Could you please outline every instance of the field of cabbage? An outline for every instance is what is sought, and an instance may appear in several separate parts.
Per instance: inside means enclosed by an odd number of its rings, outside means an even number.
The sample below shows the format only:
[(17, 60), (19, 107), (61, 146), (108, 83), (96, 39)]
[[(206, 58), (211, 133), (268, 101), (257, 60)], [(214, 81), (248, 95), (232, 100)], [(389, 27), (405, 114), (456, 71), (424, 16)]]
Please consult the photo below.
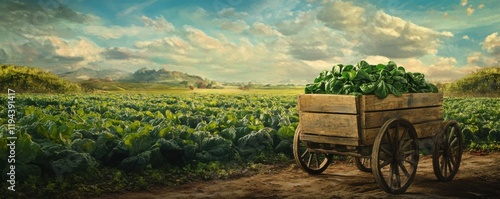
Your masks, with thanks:
[[(181, 166), (199, 163), (239, 161), (248, 162), (261, 160), (276, 154), (291, 158), (293, 133), (299, 122), (296, 95), (181, 94), (177, 95), (161, 94), (83, 94), (81, 95), (17, 95), (15, 99), (15, 109), (16, 163), (16, 179), (25, 179), (31, 176), (61, 176), (78, 171), (83, 171), (104, 166), (120, 169), (126, 171), (142, 171), (152, 168), (163, 168), (167, 166)], [(444, 98), (445, 118), (457, 120), (463, 129), (466, 147), (487, 150), (498, 149), (500, 141), (500, 98)], [(2, 96), (0, 110), (0, 162), (5, 165), (9, 152), (7, 139), (9, 131), (7, 105), (7, 96)], [(1, 168), (3, 173), (7, 173), (9, 168)], [(6, 176), (2, 175), (3, 182)]]
[[(295, 96), (241, 95), (139, 95), (126, 95), (39, 95), (19, 96), (15, 99), (16, 121), (16, 163), (17, 179), (33, 175), (63, 175), (76, 171), (84, 171), (101, 165), (120, 168), (126, 171), (142, 171), (148, 168), (160, 168), (166, 165), (183, 165), (199, 162), (242, 160), (257, 160), (271, 153), (286, 153), (291, 157), (291, 140), (298, 121)], [(8, 116), (4, 105), (1, 110), (0, 129), (0, 157), (2, 164), (7, 162), (8, 152)], [(2, 103), (7, 105), (6, 98), (2, 98)]]

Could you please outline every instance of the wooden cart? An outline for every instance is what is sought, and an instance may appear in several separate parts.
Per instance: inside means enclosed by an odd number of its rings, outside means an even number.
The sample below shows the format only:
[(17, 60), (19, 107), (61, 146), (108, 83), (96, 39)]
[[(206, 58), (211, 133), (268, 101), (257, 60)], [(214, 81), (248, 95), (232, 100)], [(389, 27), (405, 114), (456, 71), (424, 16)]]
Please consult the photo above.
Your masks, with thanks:
[(293, 151), (297, 164), (305, 171), (310, 174), (320, 174), (328, 167), (332, 160), (332, 155), (339, 155), (354, 156), (357, 167), (362, 171), (372, 172), (376, 181), (380, 188), (389, 193), (396, 194), (404, 193), (410, 185), (415, 175), (419, 159), (419, 140), (433, 140), (433, 166), (436, 177), (441, 181), (451, 181), (458, 171), (462, 154), (462, 134), (456, 121), (443, 121), (442, 93), (410, 93), (398, 97), (391, 95), (384, 99), (380, 99), (373, 95), (353, 96), (348, 95), (304, 94), (298, 96), (298, 102), (300, 122), (296, 130), (293, 143)]

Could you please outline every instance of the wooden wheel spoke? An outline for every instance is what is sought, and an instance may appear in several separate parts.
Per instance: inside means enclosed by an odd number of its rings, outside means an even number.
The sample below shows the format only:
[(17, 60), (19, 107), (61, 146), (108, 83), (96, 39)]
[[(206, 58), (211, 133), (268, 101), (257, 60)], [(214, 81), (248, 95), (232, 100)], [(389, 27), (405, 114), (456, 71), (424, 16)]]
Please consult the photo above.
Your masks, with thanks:
[(412, 150), (407, 150), (409, 151), (406, 151), (403, 153), (405, 158), (409, 157), (409, 156), (414, 154), (416, 152)]
[(443, 153), (444, 155), (444, 150), (441, 146), (438, 151), (438, 152), (440, 155), (440, 157)]
[(309, 150), (310, 149), (306, 149), (302, 155), (299, 157), (304, 158), (305, 157)]
[(401, 187), (401, 180), (399, 171), (397, 163), (393, 162), (393, 164), (391, 164), (391, 182), (389, 184), (392, 186), (390, 187), (399, 188)]
[(410, 164), (412, 166), (416, 166), (417, 164), (417, 162), (413, 160), (404, 160), (404, 162), (406, 162)]
[[(455, 128), (453, 125), (450, 129), (448, 137), (448, 142), (450, 142), (452, 137), (454, 136)], [(448, 132), (447, 133), (448, 135)]]
[(453, 156), (453, 163), (452, 161), (453, 165), (453, 168), (458, 168), (459, 166), (460, 157), (456, 157), (458, 156), (455, 154), (453, 154), (452, 158)]
[(450, 174), (452, 173), (454, 169), (453, 170), (454, 166), (452, 165), (453, 163), (453, 161), (451, 157), (448, 159), (447, 165), (449, 170), (448, 170)]
[(390, 137), (390, 133), (388, 131), (383, 135), (386, 137), (387, 143), (391, 148), (392, 149), (393, 148), (393, 144), (392, 141)]
[(311, 167), (310, 164), (311, 166), (312, 157), (312, 153), (310, 153), (308, 158), (307, 167), (311, 168)]
[(456, 136), (450, 143), (448, 146), (455, 146), (457, 144), (458, 140), (458, 139)]
[(372, 169), (375, 179), (380, 188), (389, 193), (396, 194), (404, 193), (411, 183), (415, 175), (416, 168), (418, 164), (418, 137), (413, 126), (410, 121), (402, 118), (393, 118), (384, 123), (379, 132), (373, 145), (372, 162), (373, 167)]
[[(301, 140), (301, 129), (299, 124), (295, 131), (293, 142), (293, 152), (294, 158), (298, 166), (304, 171), (312, 175), (316, 175), (322, 173), (328, 167), (332, 160), (332, 155), (328, 154), (318, 153), (311, 152), (311, 150), (308, 142)], [(314, 142), (310, 144), (315, 144)]]
[(414, 141), (410, 139), (411, 140), (407, 140), (403, 142), (405, 143), (401, 146), (401, 149), (405, 149)]
[(443, 157), (443, 161), (442, 162), (443, 164), (441, 165), (441, 169), (444, 176), (447, 176), (447, 171), (448, 173), (447, 167), (448, 161), (446, 157)]
[(447, 156), (448, 161), (450, 162), (454, 162), (455, 161), (454, 158), (456, 158), (452, 156), (454, 155), (451, 155)]
[(315, 158), (316, 161), (316, 165), (318, 169), (320, 166), (319, 158), (319, 154), (317, 152), (316, 155), (316, 160)]
[(406, 177), (410, 177), (410, 175), (408, 171), (404, 165), (403, 162), (399, 162), (399, 166), (401, 170)]
[(447, 182), (453, 179), (457, 172), (460, 164), (462, 152), (461, 150), (462, 144), (461, 132), (457, 122), (452, 120), (449, 120), (444, 123), (442, 127), (442, 131), (439, 133), (437, 141), (435, 145), (435, 151), (433, 157), (433, 169), (435, 175), (440, 181)]
[(393, 148), (395, 148), (397, 147), (395, 146), (400, 147), (399, 128), (399, 124), (396, 124), (393, 141), (395, 147)]
[(385, 148), (381, 146), (380, 148), (383, 153), (389, 157), (392, 157), (393, 156), (392, 152), (391, 152), (387, 149), (385, 149)]
[(392, 188), (393, 184), (393, 179), (394, 181), (393, 177), (394, 171), (393, 173), (394, 167), (393, 169), (393, 164), (390, 164), (390, 168), (389, 172), (390, 172), (389, 180), (389, 184)]
[(392, 158), (388, 160), (384, 160), (379, 166), (380, 170), (381, 169), (386, 166), (390, 164), (391, 164), (392, 160)]
[(408, 135), (408, 130), (409, 130), (407, 127), (401, 135), (399, 141), (400, 139), (399, 148), (402, 149), (403, 149), (407, 147), (408, 143), (406, 141), (410, 141), (409, 144), (410, 142), (411, 144), (411, 140), (408, 140), (404, 138), (406, 137), (407, 139), (406, 135)]

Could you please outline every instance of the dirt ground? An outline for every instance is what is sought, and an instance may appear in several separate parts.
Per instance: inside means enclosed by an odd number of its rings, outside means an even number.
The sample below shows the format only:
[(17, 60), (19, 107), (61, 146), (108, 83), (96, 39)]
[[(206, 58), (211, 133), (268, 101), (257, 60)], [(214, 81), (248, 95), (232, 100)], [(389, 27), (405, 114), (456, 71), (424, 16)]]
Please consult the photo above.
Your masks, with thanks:
[(419, 163), (415, 179), (405, 194), (397, 195), (390, 195), (380, 189), (373, 178), (372, 174), (359, 171), (351, 161), (335, 162), (321, 175), (309, 175), (294, 165), (274, 172), (236, 179), (191, 183), (173, 187), (159, 188), (149, 192), (127, 193), (106, 196), (101, 198), (138, 199), (183, 198), (187, 199), (196, 198), (315, 198), (433, 198), (500, 198), (500, 153), (482, 154), (468, 152), (463, 154), (462, 161), (459, 171), (452, 181), (445, 183), (437, 181), (432, 168), (432, 156), (421, 157)]

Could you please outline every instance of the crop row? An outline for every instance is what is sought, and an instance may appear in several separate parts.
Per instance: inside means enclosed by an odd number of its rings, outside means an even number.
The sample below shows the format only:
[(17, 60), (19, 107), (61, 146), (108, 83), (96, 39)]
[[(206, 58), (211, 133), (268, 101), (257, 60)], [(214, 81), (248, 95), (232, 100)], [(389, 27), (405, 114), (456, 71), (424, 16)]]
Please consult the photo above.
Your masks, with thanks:
[[(20, 173), (19, 178), (26, 178), (30, 176), (61, 175), (78, 171), (83, 171), (103, 165), (130, 171), (141, 171), (148, 168), (161, 168), (167, 165), (181, 166), (198, 162), (229, 161), (253, 161), (271, 154), (282, 153), (291, 158), (292, 138), (299, 121), (296, 96), (286, 95), (226, 95), (218, 94), (196, 95), (124, 95), (36, 95), (16, 96), (16, 130), (18, 138), (16, 142), (16, 170)], [(444, 103), (445, 119), (456, 119), (462, 127), (466, 146), (498, 144), (500, 139), (499, 133), (500, 107), (499, 99), (475, 99), (445, 98)], [(6, 107), (0, 107), (0, 162), (7, 162), (7, 114)], [(1, 104), (6, 104), (7, 98), (0, 98)]]
[(454, 119), (460, 124), (464, 138), (464, 143), (466, 147), (484, 149), (497, 148), (500, 143), (500, 98), (445, 98), (443, 105), (445, 119)]
[[(268, 153), (290, 153), (293, 134), (298, 122), (296, 103), (294, 97), (254, 95), (153, 95), (54, 95), (22, 96), (16, 99), (17, 154), (16, 165), (18, 172), (25, 176), (62, 175), (76, 171), (82, 171), (101, 165), (116, 167), (131, 171), (139, 171), (149, 168), (160, 168), (166, 165), (183, 165), (195, 162), (226, 161), (243, 159), (252, 160)], [(0, 141), (1, 154), (0, 161), (6, 162), (7, 152), (7, 116), (5, 111), (1, 111), (0, 128), (2, 135)]]

